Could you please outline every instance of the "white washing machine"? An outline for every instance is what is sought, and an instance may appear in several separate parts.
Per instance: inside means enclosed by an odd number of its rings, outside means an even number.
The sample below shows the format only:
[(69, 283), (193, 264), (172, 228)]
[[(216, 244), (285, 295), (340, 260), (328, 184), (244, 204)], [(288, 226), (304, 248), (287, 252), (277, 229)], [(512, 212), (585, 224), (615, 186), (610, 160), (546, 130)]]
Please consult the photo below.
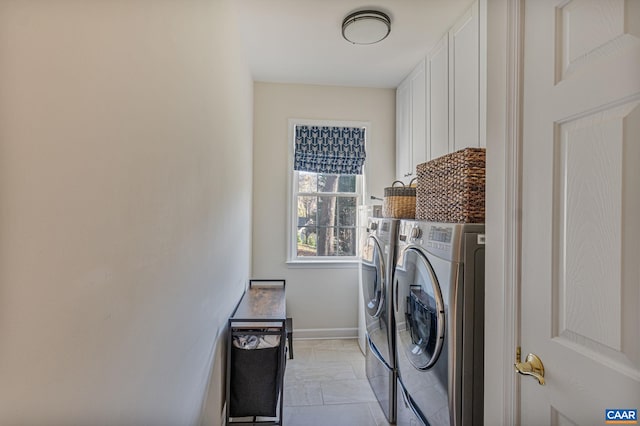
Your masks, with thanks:
[(397, 401), (398, 425), (419, 425), (442, 426), (481, 425), (483, 421), (484, 283), (484, 224), (453, 224), (403, 220), (399, 227), (397, 260), (394, 275), (394, 313), (396, 321), (396, 332), (398, 383)]
[(395, 262), (398, 219), (368, 218), (366, 231), (367, 235), (362, 249), (360, 263), (360, 272), (362, 281), (363, 303), (365, 317), (368, 348), (366, 355), (366, 369), (367, 377), (374, 393), (385, 415), (390, 423), (396, 423), (396, 391), (397, 379), (395, 353), (395, 330), (391, 297), (392, 272)]

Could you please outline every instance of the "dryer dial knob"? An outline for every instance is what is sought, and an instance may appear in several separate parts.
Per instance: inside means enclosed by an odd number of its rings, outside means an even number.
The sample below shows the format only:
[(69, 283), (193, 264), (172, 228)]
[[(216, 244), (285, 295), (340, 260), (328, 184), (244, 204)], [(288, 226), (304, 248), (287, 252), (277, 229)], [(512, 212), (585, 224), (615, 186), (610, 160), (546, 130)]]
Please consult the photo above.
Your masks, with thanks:
[(378, 228), (378, 224), (376, 222), (372, 222), (370, 225), (370, 230), (374, 231), (375, 230)]
[(412, 239), (416, 239), (420, 238), (422, 234), (422, 230), (418, 227), (414, 227), (416, 228), (412, 228), (411, 233), (411, 237)]

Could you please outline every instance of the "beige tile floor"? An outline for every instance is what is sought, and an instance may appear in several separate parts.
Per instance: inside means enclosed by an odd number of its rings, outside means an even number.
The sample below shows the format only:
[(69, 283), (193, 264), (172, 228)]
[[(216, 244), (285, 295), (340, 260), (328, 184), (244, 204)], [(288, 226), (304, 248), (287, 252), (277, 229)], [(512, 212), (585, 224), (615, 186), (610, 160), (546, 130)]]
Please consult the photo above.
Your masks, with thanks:
[(389, 426), (366, 378), (365, 369), (365, 360), (355, 339), (343, 339), (341, 340), (295, 340), (293, 345), (295, 359), (287, 361), (284, 389), (284, 426)]

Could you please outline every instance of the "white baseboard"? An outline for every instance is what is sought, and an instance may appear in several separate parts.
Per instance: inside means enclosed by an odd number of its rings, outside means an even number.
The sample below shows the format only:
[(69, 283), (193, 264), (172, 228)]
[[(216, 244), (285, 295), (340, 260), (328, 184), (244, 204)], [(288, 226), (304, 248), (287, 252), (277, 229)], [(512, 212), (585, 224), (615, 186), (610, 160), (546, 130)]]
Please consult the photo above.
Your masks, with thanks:
[(331, 329), (293, 329), (293, 336), (294, 340), (303, 339), (354, 339), (358, 338), (358, 328), (335, 328)]

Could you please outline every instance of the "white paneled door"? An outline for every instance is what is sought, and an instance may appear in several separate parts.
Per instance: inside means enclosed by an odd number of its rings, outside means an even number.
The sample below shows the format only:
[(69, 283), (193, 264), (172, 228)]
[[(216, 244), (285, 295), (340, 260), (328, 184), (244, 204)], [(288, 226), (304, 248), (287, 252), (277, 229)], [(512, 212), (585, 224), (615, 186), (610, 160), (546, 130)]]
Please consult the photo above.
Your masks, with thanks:
[(524, 12), (524, 84), (522, 165), (521, 336), (522, 361), (529, 352), (538, 355), (544, 366), (544, 386), (531, 376), (520, 376), (522, 425), (580, 425), (605, 424), (605, 409), (640, 409), (640, 0), (526, 0)]

